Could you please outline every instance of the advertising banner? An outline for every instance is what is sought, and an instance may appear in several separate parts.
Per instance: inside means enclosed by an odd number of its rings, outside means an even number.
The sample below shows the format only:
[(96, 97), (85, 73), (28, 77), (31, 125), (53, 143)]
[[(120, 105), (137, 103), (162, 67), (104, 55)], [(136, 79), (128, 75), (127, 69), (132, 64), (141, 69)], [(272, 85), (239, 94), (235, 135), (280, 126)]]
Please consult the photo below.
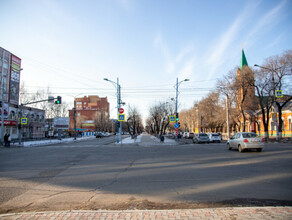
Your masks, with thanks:
[(13, 55), (11, 55), (11, 62), (10, 81), (10, 86), (9, 97), (9, 101), (11, 104), (15, 104), (18, 105), (19, 101), (19, 91), (20, 77), (21, 59)]
[(54, 128), (59, 129), (69, 129), (69, 117), (58, 117), (54, 118)]

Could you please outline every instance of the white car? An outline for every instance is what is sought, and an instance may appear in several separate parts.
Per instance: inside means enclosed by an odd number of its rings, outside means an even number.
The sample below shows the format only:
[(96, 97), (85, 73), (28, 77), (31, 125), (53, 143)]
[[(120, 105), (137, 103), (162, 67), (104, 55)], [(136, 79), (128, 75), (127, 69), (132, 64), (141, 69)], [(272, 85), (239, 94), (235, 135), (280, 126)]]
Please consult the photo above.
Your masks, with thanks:
[(212, 142), (216, 142), (220, 143), (221, 141), (221, 135), (220, 135), (217, 133), (210, 133), (208, 135), (211, 143)]
[(259, 152), (261, 152), (264, 147), (264, 139), (260, 137), (255, 133), (251, 132), (241, 132), (233, 135), (230, 140), (227, 141), (227, 147), (230, 151), (233, 147), (234, 148), (238, 149), (239, 152), (243, 152), (244, 150), (251, 149), (255, 149)]

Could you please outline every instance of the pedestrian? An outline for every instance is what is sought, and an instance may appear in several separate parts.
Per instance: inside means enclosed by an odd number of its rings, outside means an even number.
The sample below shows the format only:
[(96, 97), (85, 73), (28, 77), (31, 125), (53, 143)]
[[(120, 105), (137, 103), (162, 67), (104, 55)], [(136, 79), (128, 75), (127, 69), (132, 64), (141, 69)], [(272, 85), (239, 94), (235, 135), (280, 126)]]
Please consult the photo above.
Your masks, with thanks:
[(8, 135), (9, 134), (5, 133), (4, 138), (4, 146), (8, 146)]
[(10, 146), (11, 141), (11, 137), (9, 133), (8, 135), (8, 146)]

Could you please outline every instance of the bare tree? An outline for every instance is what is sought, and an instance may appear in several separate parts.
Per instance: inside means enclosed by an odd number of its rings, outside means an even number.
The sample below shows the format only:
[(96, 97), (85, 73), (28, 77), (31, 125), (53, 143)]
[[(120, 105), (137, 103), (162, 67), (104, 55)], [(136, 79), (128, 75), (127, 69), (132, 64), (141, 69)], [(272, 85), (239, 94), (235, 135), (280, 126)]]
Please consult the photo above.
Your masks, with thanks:
[[(30, 106), (41, 109), (46, 111), (46, 118), (63, 117), (68, 117), (69, 104), (67, 103), (66, 103), (63, 99), (62, 104), (58, 104), (50, 103), (46, 101), (33, 104), (30, 105)], [(21, 84), (20, 93), (20, 103), (24, 104), (27, 103), (31, 102), (44, 100), (48, 99), (49, 96), (53, 96), (53, 94), (48, 86), (46, 89), (39, 89), (35, 92), (33, 93), (29, 93), (27, 89), (25, 87), (24, 83)]]
[(149, 111), (150, 115), (149, 119), (147, 120), (147, 124), (151, 129), (155, 135), (160, 135), (165, 134), (166, 130), (169, 125), (169, 115), (173, 114), (173, 108), (169, 105), (166, 103), (159, 103), (151, 107)]
[[(282, 110), (285, 105), (292, 100), (292, 86), (291, 88), (292, 80), (292, 50), (291, 50), (284, 52), (282, 55), (278, 56), (274, 56), (267, 59), (266, 59), (263, 70), (268, 73), (271, 77), (272, 78), (270, 87), (272, 91), (270, 95), (272, 96), (274, 101), (277, 108), (278, 116), (278, 127), (279, 137), (281, 140), (282, 136), (282, 128), (283, 124), (282, 115)], [(286, 94), (281, 98), (277, 98), (274, 96), (275, 90), (281, 90)]]
[(127, 121), (127, 126), (130, 134), (132, 138), (139, 134), (143, 131), (142, 119), (141, 115), (138, 111), (136, 107), (129, 106), (128, 116)]

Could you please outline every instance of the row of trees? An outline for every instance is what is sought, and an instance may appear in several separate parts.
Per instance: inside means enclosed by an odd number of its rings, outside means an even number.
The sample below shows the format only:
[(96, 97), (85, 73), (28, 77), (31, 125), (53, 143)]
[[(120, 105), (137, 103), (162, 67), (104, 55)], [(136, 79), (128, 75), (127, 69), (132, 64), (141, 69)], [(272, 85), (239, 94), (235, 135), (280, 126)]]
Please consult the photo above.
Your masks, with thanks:
[[(46, 118), (64, 117), (68, 117), (69, 104), (67, 103), (63, 100), (61, 105), (59, 105), (52, 103), (46, 102), (42, 102), (29, 105), (32, 107), (41, 109), (46, 111)], [(20, 89), (20, 104), (24, 104), (37, 101), (44, 100), (48, 99), (49, 96), (53, 96), (51, 91), (49, 87), (46, 89), (38, 89), (35, 93), (30, 93), (25, 87), (25, 85), (22, 81)]]
[[(261, 116), (264, 127), (265, 137), (268, 138), (269, 120), (270, 112), (275, 109), (278, 113), (279, 131), (280, 139), (282, 130), (282, 110), (292, 98), (292, 49), (280, 55), (274, 56), (266, 59), (261, 68), (255, 67), (243, 66), (240, 70), (240, 74), (238, 74), (239, 66), (233, 69), (216, 82), (216, 86), (208, 95), (199, 101), (194, 103), (194, 106), (190, 109), (182, 111), (180, 115), (181, 130), (186, 131), (195, 131), (195, 128), (199, 128), (197, 132), (212, 132), (242, 131), (246, 131), (246, 122), (254, 121), (258, 123)], [(147, 131), (156, 134), (164, 134), (167, 129), (174, 130), (168, 120), (168, 116), (175, 112), (163, 103), (159, 103), (150, 108), (149, 113), (149, 117), (146, 122), (146, 127)], [(285, 95), (280, 99), (276, 99), (274, 94), (276, 90), (282, 90)], [(227, 129), (227, 109), (229, 117), (229, 126)]]

